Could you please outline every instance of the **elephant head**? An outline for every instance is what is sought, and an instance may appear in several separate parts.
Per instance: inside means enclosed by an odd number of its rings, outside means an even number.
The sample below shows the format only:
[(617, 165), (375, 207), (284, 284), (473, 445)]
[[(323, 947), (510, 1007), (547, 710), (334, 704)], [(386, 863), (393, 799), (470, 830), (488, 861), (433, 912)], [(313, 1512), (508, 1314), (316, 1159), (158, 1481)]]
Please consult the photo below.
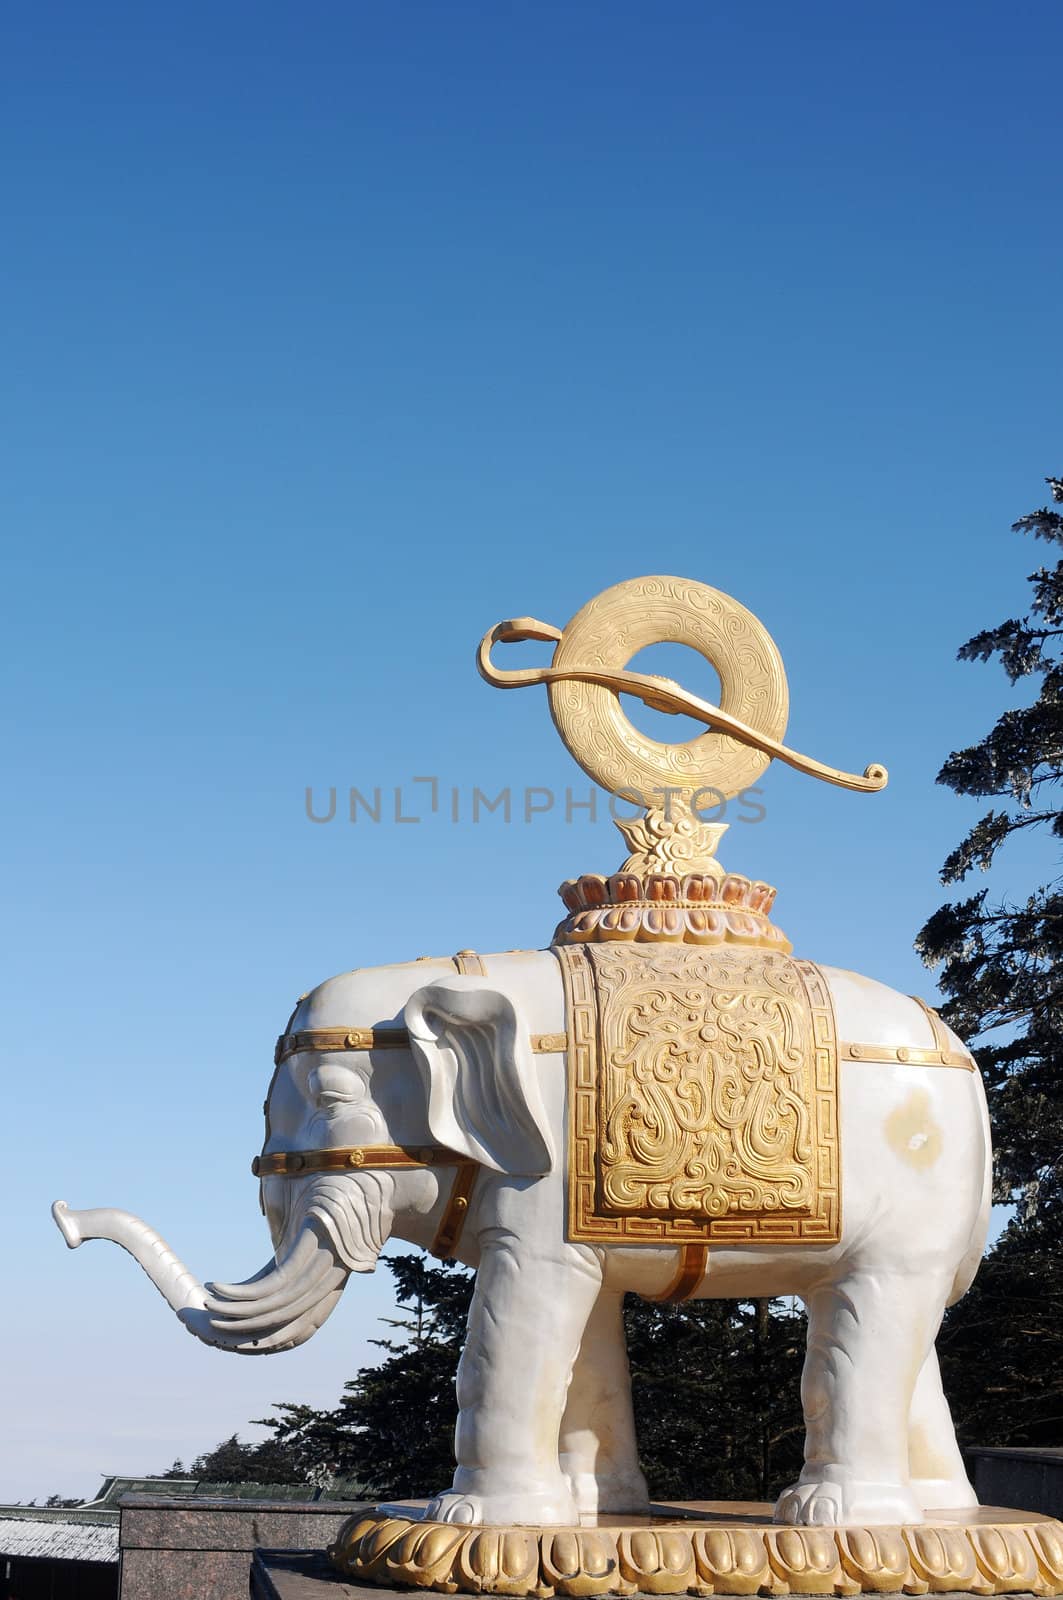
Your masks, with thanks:
[[(275, 1253), (258, 1273), (240, 1283), (199, 1282), (154, 1230), (131, 1213), (111, 1208), (72, 1212), (61, 1200), (52, 1207), (55, 1219), (71, 1249), (89, 1238), (109, 1238), (132, 1253), (190, 1332), (205, 1343), (245, 1354), (271, 1353), (304, 1343), (332, 1312), (351, 1273), (372, 1271), (390, 1234), (430, 1246), (452, 1199), (460, 1206), (478, 1169), (532, 1179), (551, 1171), (556, 1154), (520, 1002), (516, 994), (478, 977), (450, 975), (409, 990), (429, 974), (418, 964), (395, 968), (356, 972), (328, 981), (300, 1001), (277, 1045), (275, 1069), (265, 1106), (266, 1135), (263, 1153), (253, 1163)], [(453, 1246), (454, 1216), (450, 1215), (447, 1244)]]

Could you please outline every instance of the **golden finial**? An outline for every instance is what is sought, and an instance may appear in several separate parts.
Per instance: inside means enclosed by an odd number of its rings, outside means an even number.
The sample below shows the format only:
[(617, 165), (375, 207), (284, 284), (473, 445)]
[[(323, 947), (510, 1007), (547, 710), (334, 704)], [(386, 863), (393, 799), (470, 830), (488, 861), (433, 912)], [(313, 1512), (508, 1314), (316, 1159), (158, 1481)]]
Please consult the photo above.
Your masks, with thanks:
[[(875, 762), (860, 775), (828, 766), (783, 745), (788, 713), (788, 689), (781, 655), (764, 625), (737, 601), (708, 585), (676, 577), (652, 576), (619, 583), (590, 600), (563, 630), (529, 617), (500, 622), (481, 640), (477, 663), (484, 679), (500, 689), (546, 684), (552, 718), (568, 750), (588, 775), (606, 790), (645, 809), (644, 817), (617, 822), (631, 853), (618, 872), (607, 879), (591, 873), (565, 883), (560, 891), (569, 914), (554, 937), (559, 943), (609, 939), (709, 943), (734, 942), (789, 949), (789, 941), (768, 919), (775, 890), (724, 870), (714, 856), (726, 825), (701, 821), (700, 810), (723, 803), (754, 784), (773, 758), (831, 784), (870, 793), (886, 786), (887, 770)], [(704, 701), (668, 678), (628, 670), (627, 663), (643, 647), (664, 642), (684, 644), (699, 652), (720, 677), (720, 706)], [(660, 711), (689, 714), (708, 729), (690, 741), (662, 743), (635, 729), (620, 706), (625, 693)], [(550, 667), (501, 670), (490, 658), (495, 643), (532, 639), (556, 643)]]

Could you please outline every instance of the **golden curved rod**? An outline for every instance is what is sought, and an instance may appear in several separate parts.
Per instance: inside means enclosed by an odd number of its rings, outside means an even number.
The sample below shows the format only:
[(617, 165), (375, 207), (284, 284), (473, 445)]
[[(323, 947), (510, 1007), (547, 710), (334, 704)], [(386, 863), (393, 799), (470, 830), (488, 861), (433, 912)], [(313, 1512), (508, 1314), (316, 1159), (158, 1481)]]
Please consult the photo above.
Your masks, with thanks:
[(669, 678), (618, 669), (587, 667), (501, 669), (491, 661), (491, 650), (496, 642), (517, 642), (533, 639), (557, 643), (563, 637), (560, 629), (531, 617), (503, 620), (485, 634), (476, 653), (479, 674), (492, 686), (505, 689), (565, 681), (578, 681), (596, 684), (636, 698), (653, 709), (675, 715), (686, 713), (717, 732), (725, 733), (805, 774), (845, 789), (873, 793), (886, 787), (888, 771), (881, 763), (870, 763), (861, 776), (819, 762), (796, 751), (694, 695)]

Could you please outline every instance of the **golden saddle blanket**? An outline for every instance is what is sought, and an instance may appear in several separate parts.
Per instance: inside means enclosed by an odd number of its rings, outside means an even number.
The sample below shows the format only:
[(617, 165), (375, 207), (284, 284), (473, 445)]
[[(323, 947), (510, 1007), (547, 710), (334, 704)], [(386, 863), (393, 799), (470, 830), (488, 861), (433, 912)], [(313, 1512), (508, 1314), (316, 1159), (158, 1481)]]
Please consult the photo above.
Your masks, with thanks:
[(840, 1236), (837, 1040), (831, 1000), (825, 979), (815, 964), (763, 949), (669, 944), (590, 943), (554, 947), (564, 975), (569, 1077), (568, 1238), (583, 1242), (828, 1244)]

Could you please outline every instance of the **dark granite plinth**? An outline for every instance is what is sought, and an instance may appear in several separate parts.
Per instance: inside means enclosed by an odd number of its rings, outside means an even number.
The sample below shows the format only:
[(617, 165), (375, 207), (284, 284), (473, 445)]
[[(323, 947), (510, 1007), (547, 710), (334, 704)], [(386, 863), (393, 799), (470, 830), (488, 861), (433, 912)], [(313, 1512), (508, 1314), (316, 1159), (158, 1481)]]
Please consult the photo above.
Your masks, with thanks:
[(334, 1571), (322, 1551), (260, 1550), (255, 1553), (251, 1569), (250, 1600), (384, 1600), (389, 1593), (397, 1597), (401, 1594), (410, 1595), (412, 1591), (390, 1591), (353, 1584)]
[(970, 1447), (965, 1452), (969, 1475), (980, 1500), (984, 1503), (1016, 1505), (1063, 1520), (1063, 1448)]
[(130, 1494), (121, 1500), (120, 1544), (121, 1556), (120, 1600), (247, 1600), (253, 1551), (261, 1547), (294, 1551), (320, 1551), (335, 1538), (344, 1521), (361, 1506), (357, 1503), (333, 1501), (299, 1502), (166, 1497)]

